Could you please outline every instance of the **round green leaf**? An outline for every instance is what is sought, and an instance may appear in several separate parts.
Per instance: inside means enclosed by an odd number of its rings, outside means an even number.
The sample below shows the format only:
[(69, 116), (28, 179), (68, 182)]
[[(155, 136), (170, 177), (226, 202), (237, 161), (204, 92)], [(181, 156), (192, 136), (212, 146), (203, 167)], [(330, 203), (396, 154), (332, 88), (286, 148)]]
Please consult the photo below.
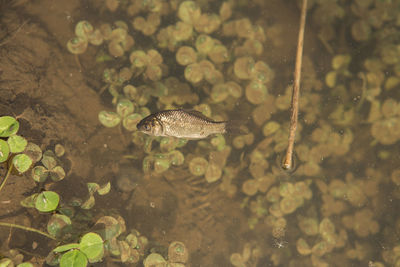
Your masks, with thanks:
[(0, 163), (6, 161), (8, 158), (10, 150), (9, 147), (8, 143), (4, 140), (0, 139)]
[(39, 146), (33, 143), (29, 142), (28, 143), (25, 149), (24, 154), (28, 155), (32, 160), (32, 161), (36, 163), (36, 162), (40, 160), (42, 156), (42, 151)]
[(132, 102), (130, 100), (126, 99), (121, 99), (117, 104), (116, 108), (117, 112), (122, 118), (130, 114), (134, 111), (134, 107)]
[(71, 250), (67, 252), (61, 257), (60, 263), (60, 267), (86, 267), (88, 262), (86, 256), (81, 251), (77, 250)]
[(121, 119), (119, 115), (117, 113), (108, 111), (101, 111), (98, 116), (100, 122), (106, 127), (114, 127), (118, 125), (120, 123)]
[(45, 167), (49, 170), (52, 170), (57, 164), (56, 156), (55, 156), (54, 152), (48, 150), (43, 153), (43, 157), (41, 161)]
[(49, 170), (50, 177), (52, 180), (56, 182), (61, 180), (64, 179), (65, 175), (65, 173), (64, 169), (60, 166), (57, 166), (50, 171)]
[(11, 266), (9, 267), (13, 266), (14, 266), (14, 265), (11, 259), (7, 258), (2, 258), (0, 261), (0, 266), (3, 267), (3, 266), (6, 267)]
[(104, 254), (104, 250), (103, 241), (100, 235), (91, 232), (84, 235), (81, 240), (79, 249), (86, 255), (90, 262), (94, 262), (100, 260)]
[(13, 153), (19, 153), (23, 151), (27, 145), (27, 141), (26, 139), (22, 137), (17, 135), (12, 135), (14, 136), (10, 136), (7, 140), (7, 142), (10, 148), (10, 151)]
[(122, 123), (124, 128), (129, 131), (133, 131), (137, 129), (137, 125), (143, 117), (139, 114), (138, 113), (134, 113), (129, 115), (124, 118)]
[(0, 137), (6, 137), (10, 136), (14, 134), (18, 131), (19, 127), (19, 125), (18, 121), (14, 118), (10, 116), (4, 116), (0, 117)]
[(66, 227), (71, 225), (71, 221), (70, 218), (64, 215), (60, 214), (53, 214), (49, 221), (47, 225), (47, 230), (49, 234), (57, 238), (62, 236), (63, 232), (64, 234), (68, 228), (69, 227)]
[(14, 166), (18, 171), (18, 172), (23, 173), (27, 171), (33, 163), (30, 157), (25, 154), (18, 154), (13, 158), (12, 162)]
[(36, 209), (37, 209), (42, 212), (47, 212), (54, 211), (57, 207), (59, 203), (59, 196), (57, 193), (50, 191), (43, 191), (38, 195), (36, 199), (35, 204)]
[(156, 253), (150, 253), (143, 262), (143, 264), (145, 267), (156, 266), (165, 266), (167, 262), (166, 261), (160, 254)]
[(18, 264), (17, 267), (34, 267), (34, 265), (32, 263), (28, 262), (23, 262), (25, 263)]
[(60, 144), (56, 144), (55, 147), (55, 153), (57, 157), (61, 157), (65, 154), (65, 150), (64, 146), (63, 146)]
[(42, 166), (35, 166), (32, 170), (32, 178), (37, 182), (43, 182), (47, 179), (48, 175), (48, 172), (46, 168)]

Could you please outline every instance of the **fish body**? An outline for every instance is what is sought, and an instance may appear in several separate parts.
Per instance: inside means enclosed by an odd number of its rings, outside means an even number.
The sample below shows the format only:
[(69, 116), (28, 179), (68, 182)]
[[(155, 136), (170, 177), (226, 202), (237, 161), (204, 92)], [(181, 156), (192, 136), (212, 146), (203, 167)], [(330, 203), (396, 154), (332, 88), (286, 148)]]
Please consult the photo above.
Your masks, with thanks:
[(176, 110), (164, 110), (150, 115), (141, 120), (137, 125), (138, 130), (147, 134), (155, 136), (166, 136), (190, 139), (201, 139), (213, 134), (221, 134), (226, 133), (229, 125), (229, 121), (215, 121), (205, 116), (200, 112), (192, 110), (174, 109)]

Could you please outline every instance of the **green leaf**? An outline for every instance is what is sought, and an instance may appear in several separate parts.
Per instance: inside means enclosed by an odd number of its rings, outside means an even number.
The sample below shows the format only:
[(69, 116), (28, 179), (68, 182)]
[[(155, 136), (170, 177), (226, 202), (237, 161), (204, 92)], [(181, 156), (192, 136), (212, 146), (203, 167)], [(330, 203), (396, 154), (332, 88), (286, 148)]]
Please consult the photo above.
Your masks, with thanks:
[(60, 260), (63, 255), (64, 254), (58, 253), (56, 253), (52, 251), (50, 251), (46, 258), (46, 263), (51, 266), (59, 266)]
[(88, 190), (90, 195), (92, 195), (101, 187), (96, 183), (87, 183)]
[(1, 117), (0, 118), (0, 137), (8, 137), (14, 134), (18, 131), (19, 127), (19, 125), (18, 121), (14, 118), (10, 116), (3, 116)]
[(121, 119), (121, 118), (117, 113), (108, 111), (101, 111), (98, 116), (100, 123), (104, 125), (106, 127), (114, 127), (118, 125), (120, 123)]
[(13, 153), (19, 153), (23, 151), (27, 145), (27, 143), (28, 143), (26, 139), (18, 135), (11, 135), (7, 140), (7, 142), (10, 148), (10, 151)]
[(47, 179), (48, 175), (48, 172), (46, 168), (42, 166), (35, 166), (32, 170), (32, 178), (37, 182), (43, 182)]
[(32, 263), (28, 262), (23, 262), (25, 263), (18, 264), (17, 267), (34, 267), (34, 265)]
[(100, 187), (97, 191), (97, 192), (99, 195), (103, 195), (108, 194), (111, 188), (111, 185), (109, 181), (107, 184), (102, 187)]
[(67, 251), (72, 249), (76, 249), (79, 248), (79, 244), (77, 243), (71, 243), (63, 245), (56, 247), (57, 248), (53, 249), (53, 252), (55, 252), (59, 253)]
[(81, 208), (84, 209), (90, 209), (94, 206), (95, 202), (95, 199), (93, 195), (90, 195), (89, 199), (87, 200), (83, 203), (82, 202)]
[(32, 160), (32, 161), (36, 163), (37, 162), (41, 159), (42, 155), (42, 151), (39, 146), (33, 143), (29, 142), (28, 143), (25, 149), (24, 154), (28, 155)]
[(86, 256), (81, 251), (77, 250), (70, 250), (61, 257), (60, 263), (60, 267), (86, 267), (88, 262)]
[(134, 107), (132, 102), (130, 100), (126, 99), (121, 99), (117, 104), (116, 109), (117, 113), (123, 118), (130, 114), (134, 111)]
[(64, 169), (60, 166), (57, 166), (50, 171), (49, 170), (50, 177), (52, 180), (56, 182), (61, 180), (64, 179), (65, 175), (65, 173)]
[(18, 171), (18, 172), (23, 173), (27, 171), (33, 163), (30, 157), (25, 154), (18, 154), (13, 158), (12, 162), (14, 166)]
[(60, 144), (56, 144), (55, 147), (54, 152), (55, 150), (55, 154), (57, 157), (61, 157), (65, 154), (65, 150), (64, 146), (63, 146)]
[(23, 207), (30, 208), (36, 207), (35, 206), (36, 199), (38, 195), (38, 193), (35, 193), (31, 195), (22, 200), (20, 203)]
[(12, 260), (8, 258), (2, 258), (0, 261), (0, 267), (10, 267), (14, 266)]
[(160, 254), (156, 253), (150, 253), (143, 262), (144, 266), (165, 266), (167, 262), (166, 261)]
[(41, 161), (45, 167), (49, 170), (52, 170), (57, 164), (56, 156), (55, 156), (54, 152), (48, 150), (43, 153), (43, 157)]
[(72, 223), (69, 217), (66, 216), (61, 214), (53, 214), (49, 221), (47, 225), (47, 229), (48, 233), (54, 237), (58, 238), (62, 236), (69, 228), (69, 231), (71, 227), (69, 227)]
[(0, 139), (0, 163), (3, 162), (5, 162), (8, 158), (10, 150), (9, 147), (8, 143), (4, 140)]
[(132, 114), (127, 115), (129, 116), (124, 117), (122, 124), (125, 129), (129, 131), (133, 131), (137, 130), (137, 125), (143, 117), (139, 114), (138, 113), (134, 113)]
[(56, 193), (52, 191), (43, 191), (38, 195), (36, 199), (35, 204), (36, 209), (37, 209), (42, 212), (47, 212), (54, 211), (57, 207), (59, 203), (59, 195)]
[(103, 241), (100, 235), (91, 232), (84, 235), (81, 240), (79, 249), (86, 255), (90, 262), (95, 262), (101, 260), (104, 254), (104, 250)]
[(102, 216), (96, 223), (96, 229), (101, 229), (98, 231), (102, 237), (106, 240), (110, 240), (117, 237), (121, 234), (124, 227), (122, 226), (118, 220), (113, 217), (109, 216)]

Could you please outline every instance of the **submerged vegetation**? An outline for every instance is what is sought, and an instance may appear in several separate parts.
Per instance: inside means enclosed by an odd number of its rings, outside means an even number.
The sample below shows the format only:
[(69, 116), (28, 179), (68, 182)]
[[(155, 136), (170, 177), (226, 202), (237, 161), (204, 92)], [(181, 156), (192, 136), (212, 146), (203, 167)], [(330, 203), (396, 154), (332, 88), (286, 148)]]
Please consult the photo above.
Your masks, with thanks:
[[(98, 112), (99, 122), (107, 128), (119, 128), (117, 139), (126, 140), (129, 153), (123, 158), (133, 165), (142, 167), (134, 175), (153, 181), (191, 181), (217, 190), (219, 194), (230, 199), (245, 216), (247, 225), (235, 233), (235, 242), (224, 248), (224, 261), (236, 266), (257, 266), (265, 262), (271, 265), (321, 266), (340, 265), (396, 266), (400, 264), (398, 239), (399, 221), (396, 210), (399, 199), (400, 171), (395, 164), (398, 157), (400, 98), (400, 52), (397, 29), (400, 25), (398, 1), (366, 0), (349, 1), (335, 0), (309, 0), (309, 24), (315, 25), (313, 36), (321, 45), (319, 53), (326, 55), (324, 62), (309, 52), (304, 57), (296, 145), (296, 168), (291, 174), (280, 169), (281, 158), (287, 146), (288, 128), (287, 114), (290, 107), (291, 87), (287, 85), (290, 78), (269, 55), (269, 51), (279, 51), (287, 38), (281, 26), (263, 18), (250, 18), (243, 1), (175, 1), (107, 0), (92, 5), (107, 16), (101, 16), (94, 21), (82, 20), (75, 24), (75, 35), (65, 46), (80, 62), (82, 53), (90, 51), (97, 63), (103, 67), (103, 85), (98, 94), (110, 98), (109, 107)], [(43, 189), (28, 196), (20, 204), (41, 216), (48, 215), (47, 232), (19, 225), (0, 222), (1, 226), (15, 227), (34, 232), (58, 241), (45, 260), (48, 265), (80, 266), (103, 261), (149, 266), (191, 266), (190, 244), (164, 239), (161, 245), (150, 236), (146, 237), (132, 227), (128, 227), (119, 210), (94, 210), (99, 199), (114, 189), (110, 180), (101, 185), (94, 182), (86, 183), (89, 194), (79, 198), (65, 199), (46, 185), (68, 180), (68, 172), (60, 159), (69, 153), (60, 145), (43, 150), (18, 134), (19, 123), (14, 117), (0, 117), (0, 159), (8, 168), (0, 190), (14, 168), (20, 173), (28, 172)], [(137, 131), (136, 125), (143, 118), (156, 111), (177, 108), (191, 108), (217, 121), (240, 118), (249, 133), (231, 136), (217, 134), (207, 139), (195, 141), (168, 137), (152, 137)], [(33, 266), (22, 262), (22, 254), (10, 249), (0, 261), (5, 266)], [(117, 181), (117, 189), (125, 194), (134, 192), (137, 186), (125, 175)], [(268, 1), (254, 0), (252, 8), (263, 10), (268, 18)], [(202, 263), (198, 253), (192, 264)], [(200, 204), (193, 212), (203, 210)], [(103, 20), (118, 17), (116, 21)], [(201, 192), (209, 188), (195, 189)]]

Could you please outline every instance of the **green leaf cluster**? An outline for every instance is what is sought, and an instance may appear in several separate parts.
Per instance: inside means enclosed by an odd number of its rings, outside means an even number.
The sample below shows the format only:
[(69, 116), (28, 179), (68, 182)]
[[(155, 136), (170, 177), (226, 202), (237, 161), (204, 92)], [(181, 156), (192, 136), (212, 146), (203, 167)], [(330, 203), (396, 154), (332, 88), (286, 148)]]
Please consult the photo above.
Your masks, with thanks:
[(99, 195), (103, 195), (108, 194), (111, 188), (111, 185), (109, 181), (108, 183), (103, 186), (101, 186), (96, 183), (87, 183), (87, 185), (89, 193), (89, 197), (85, 202), (81, 204), (81, 208), (84, 209), (90, 209), (94, 206), (95, 202), (94, 194), (97, 192)]
[(17, 134), (19, 127), (19, 123), (14, 117), (8, 116), (0, 116), (0, 163), (8, 160), (11, 154), (15, 155), (12, 159), (12, 163), (16, 170), (21, 173), (26, 172), (36, 160), (36, 157), (30, 155), (35, 154), (29, 152), (32, 150), (40, 150), (39, 146), (33, 145), (28, 146), (27, 140), (23, 137)]
[(58, 263), (60, 267), (68, 267), (72, 266), (77, 267), (83, 267), (87, 266), (88, 262), (91, 263), (100, 262), (104, 255), (104, 249), (103, 240), (99, 234), (90, 232), (81, 237), (80, 243), (71, 243), (59, 246), (55, 248), (52, 252), (55, 259), (52, 263), (52, 265), (57, 265)]
[(135, 131), (137, 123), (148, 113), (147, 110), (138, 110), (134, 114), (135, 109), (135, 105), (130, 100), (126, 98), (122, 98), (117, 102), (116, 107), (116, 112), (110, 111), (101, 111), (98, 116), (100, 122), (106, 127), (115, 127), (122, 122), (122, 126), (129, 131)]
[(116, 216), (115, 218), (111, 216), (103, 216), (96, 222), (95, 227), (104, 240), (104, 244), (105, 248), (110, 255), (117, 258), (124, 263), (138, 263), (145, 253), (148, 243), (147, 237), (140, 235), (139, 231), (133, 230), (129, 232), (125, 234), (126, 230), (125, 222), (121, 216)]
[(59, 202), (60, 198), (58, 194), (56, 192), (50, 191), (44, 191), (42, 192), (33, 194), (21, 201), (21, 205), (28, 208), (36, 208), (38, 211), (43, 212), (51, 212), (57, 209)]
[(34, 167), (32, 170), (32, 178), (37, 182), (45, 182), (48, 177), (49, 177), (54, 181), (56, 182), (61, 180), (64, 179), (65, 175), (66, 175), (64, 170), (60, 165), (55, 153), (50, 150), (48, 150), (43, 153), (43, 158), (42, 156), (41, 162), (43, 166), (39, 165)]

